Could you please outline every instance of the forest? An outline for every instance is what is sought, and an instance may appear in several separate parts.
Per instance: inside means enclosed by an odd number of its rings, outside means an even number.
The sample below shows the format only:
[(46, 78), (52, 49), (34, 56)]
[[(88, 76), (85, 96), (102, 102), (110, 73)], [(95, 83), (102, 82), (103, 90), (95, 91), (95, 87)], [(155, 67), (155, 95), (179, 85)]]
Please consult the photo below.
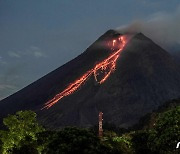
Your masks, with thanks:
[(107, 123), (103, 124), (103, 137), (99, 138), (97, 134), (98, 134), (98, 127), (96, 126), (89, 128), (67, 127), (56, 130), (52, 130), (44, 127), (37, 121), (37, 116), (35, 112), (31, 111), (19, 111), (13, 115), (9, 115), (3, 119), (4, 128), (0, 130), (0, 153), (5, 154), (74, 154), (102, 154), (144, 154), (142, 153), (151, 154), (178, 154), (179, 150), (176, 146), (180, 139), (180, 99), (176, 99), (178, 100), (173, 100), (160, 107), (160, 108), (145, 116), (140, 120), (138, 124), (128, 129), (120, 128), (112, 124)]

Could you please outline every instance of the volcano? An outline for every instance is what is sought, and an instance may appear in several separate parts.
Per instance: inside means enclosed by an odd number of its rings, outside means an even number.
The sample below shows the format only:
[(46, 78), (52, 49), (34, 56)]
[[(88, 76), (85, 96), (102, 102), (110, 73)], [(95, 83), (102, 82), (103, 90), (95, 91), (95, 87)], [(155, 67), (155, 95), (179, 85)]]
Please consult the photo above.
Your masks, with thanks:
[(133, 34), (121, 34), (118, 32), (113, 30), (109, 30), (98, 39), (80, 55), (74, 59), (50, 73), (14, 94), (1, 101), (0, 102), (0, 115), (1, 123), (3, 118), (9, 114), (13, 114), (17, 111), (22, 110), (32, 110), (36, 112), (39, 120), (44, 126), (56, 129), (61, 127), (70, 126), (90, 127), (98, 123), (98, 112), (103, 111), (104, 122), (112, 123), (120, 127), (127, 128), (137, 123), (140, 118), (146, 114), (156, 109), (168, 100), (180, 97), (180, 74), (179, 67), (170, 55), (166, 51), (156, 44), (150, 39), (141, 33)]

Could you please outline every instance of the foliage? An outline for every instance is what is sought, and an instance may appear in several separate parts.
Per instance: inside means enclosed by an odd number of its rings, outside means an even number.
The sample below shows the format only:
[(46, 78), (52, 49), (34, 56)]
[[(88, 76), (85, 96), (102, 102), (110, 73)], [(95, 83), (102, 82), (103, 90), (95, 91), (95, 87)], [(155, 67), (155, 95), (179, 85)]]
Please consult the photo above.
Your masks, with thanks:
[[(119, 135), (121, 135), (127, 132), (129, 132), (129, 130), (124, 128), (119, 127), (112, 123), (105, 122), (104, 124), (103, 122), (103, 130), (106, 131), (112, 131)], [(91, 129), (96, 133), (98, 133), (98, 129), (99, 125), (94, 125)]]
[(93, 133), (86, 129), (82, 129), (74, 127), (67, 127), (53, 135), (52, 140), (51, 140), (47, 147), (43, 152), (43, 153), (47, 153), (60, 154), (58, 153), (65, 154), (72, 154), (76, 153), (85, 154), (94, 154), (104, 152), (102, 151), (107, 149), (101, 145), (98, 137), (93, 134)]
[[(144, 130), (140, 130), (120, 135), (119, 136), (119, 132), (122, 133), (121, 129), (116, 129), (116, 127), (112, 125), (108, 126), (109, 131), (107, 130), (104, 131), (104, 137), (98, 138), (96, 133), (88, 129), (85, 129), (73, 127), (67, 127), (61, 130), (57, 131), (50, 131), (46, 130), (41, 126), (37, 122), (35, 113), (31, 111), (19, 111), (14, 115), (10, 115), (6, 118), (4, 118), (4, 124), (7, 128), (7, 130), (0, 130), (0, 153), (7, 154), (25, 154), (23, 153), (30, 154), (50, 154), (48, 153), (57, 154), (72, 154), (76, 153), (85, 154), (130, 154), (134, 153), (141, 154), (145, 153), (148, 154), (175, 154), (179, 152), (176, 149), (176, 145), (180, 140), (180, 106), (177, 106), (164, 111), (160, 113), (155, 115), (151, 121), (151, 127)], [(117, 130), (118, 134), (116, 134), (113, 130)]]
[(153, 153), (152, 152), (148, 146), (149, 131), (147, 130), (141, 130), (139, 131), (138, 131), (131, 133), (132, 137), (132, 146), (135, 151), (135, 153), (140, 154), (144, 153), (149, 154)]
[(160, 106), (155, 110), (151, 112), (153, 113), (148, 113), (144, 116), (140, 118), (139, 122), (132, 126), (130, 126), (132, 127), (127, 129), (133, 131), (137, 130), (152, 129), (154, 126), (154, 124), (158, 117), (159, 113), (162, 113), (167, 111), (168, 110), (174, 109), (175, 107), (180, 105), (180, 98), (178, 99), (174, 99), (164, 103), (164, 104)]
[(104, 138), (103, 136), (102, 142), (107, 148), (108, 150), (109, 148), (109, 153), (116, 154), (116, 153), (119, 154), (129, 154), (133, 153), (133, 150), (131, 144), (131, 137), (126, 134), (125, 134), (121, 136), (117, 136), (117, 134), (115, 132), (111, 131), (105, 131), (104, 134)]
[(172, 108), (163, 112), (158, 114), (158, 116), (154, 122), (154, 124), (153, 128), (145, 130), (136, 131), (135, 133), (132, 133), (132, 137), (133, 149), (134, 147), (136, 153), (145, 153), (149, 154), (153, 153), (158, 154), (171, 154), (178, 153), (177, 148), (176, 150), (176, 145), (180, 139), (180, 135), (179, 137), (180, 131), (180, 106), (174, 108)]
[(0, 136), (0, 153), (2, 153), (2, 146), (1, 135)]
[(35, 151), (34, 147), (35, 147), (37, 139), (37, 134), (45, 130), (38, 124), (38, 123), (36, 119), (36, 113), (35, 113), (31, 111), (19, 111), (14, 115), (10, 115), (6, 118), (4, 118), (3, 122), (5, 126), (6, 126), (8, 130), (6, 131), (1, 131), (1, 140), (3, 144), (2, 145), (2, 153), (15, 153), (21, 149), (27, 149), (27, 145), (29, 150), (30, 148), (31, 150), (29, 151)]
[(39, 152), (43, 151), (45, 148), (46, 150), (49, 144), (54, 138), (55, 137), (57, 132), (55, 131), (51, 131), (45, 130), (47, 131), (44, 131), (40, 133), (37, 134), (37, 139), (38, 137), (37, 144), (38, 144), (37, 148)]
[(179, 106), (167, 111), (160, 114), (156, 122), (154, 127), (150, 132), (149, 138), (148, 145), (152, 151), (162, 153), (162, 154), (167, 153), (173, 153), (177, 152), (176, 149), (176, 145), (180, 140), (180, 106)]

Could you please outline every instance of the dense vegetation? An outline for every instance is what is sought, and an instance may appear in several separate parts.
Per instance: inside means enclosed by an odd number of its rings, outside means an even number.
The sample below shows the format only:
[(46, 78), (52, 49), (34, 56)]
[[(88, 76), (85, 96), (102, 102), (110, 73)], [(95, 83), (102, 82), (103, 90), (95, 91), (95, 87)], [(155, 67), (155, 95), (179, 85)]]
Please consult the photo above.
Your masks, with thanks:
[(180, 140), (180, 105), (174, 105), (167, 108), (160, 109), (160, 112), (151, 114), (151, 118), (149, 120), (149, 124), (143, 129), (134, 131), (131, 129), (127, 132), (123, 129), (119, 129), (112, 125), (105, 124), (104, 136), (103, 138), (98, 138), (97, 135), (96, 127), (93, 129), (86, 129), (73, 127), (69, 127), (54, 131), (47, 130), (38, 123), (36, 119), (36, 113), (29, 111), (20, 111), (13, 115), (9, 115), (8, 117), (4, 118), (3, 122), (7, 129), (0, 131), (0, 153), (7, 154), (41, 154), (75, 154), (99, 154), (103, 153), (108, 154), (131, 154), (135, 153), (140, 154), (146, 153), (147, 154), (166, 154), (164, 153), (174, 154), (180, 152), (176, 149), (176, 145)]

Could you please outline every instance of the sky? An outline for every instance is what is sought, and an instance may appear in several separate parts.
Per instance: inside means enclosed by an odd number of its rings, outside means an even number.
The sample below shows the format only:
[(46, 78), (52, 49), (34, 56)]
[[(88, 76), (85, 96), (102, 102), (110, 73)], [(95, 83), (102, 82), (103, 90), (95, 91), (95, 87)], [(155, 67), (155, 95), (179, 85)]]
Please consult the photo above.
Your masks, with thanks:
[(134, 22), (139, 21), (151, 21), (155, 17), (163, 14), (172, 16), (176, 14), (176, 12), (180, 12), (180, 0), (121, 0), (0, 0), (0, 100), (12, 94), (62, 65), (80, 54), (99, 37), (108, 30), (127, 25), (133, 25)]

